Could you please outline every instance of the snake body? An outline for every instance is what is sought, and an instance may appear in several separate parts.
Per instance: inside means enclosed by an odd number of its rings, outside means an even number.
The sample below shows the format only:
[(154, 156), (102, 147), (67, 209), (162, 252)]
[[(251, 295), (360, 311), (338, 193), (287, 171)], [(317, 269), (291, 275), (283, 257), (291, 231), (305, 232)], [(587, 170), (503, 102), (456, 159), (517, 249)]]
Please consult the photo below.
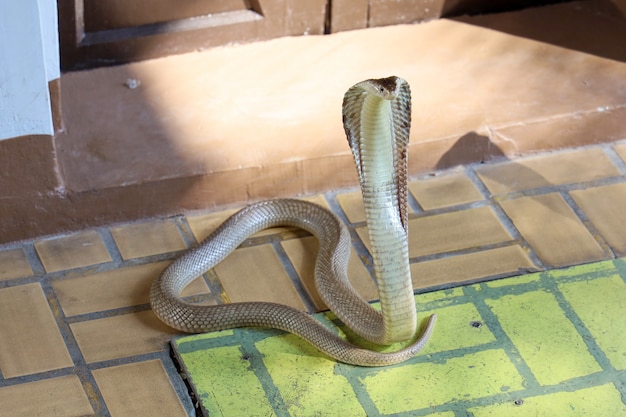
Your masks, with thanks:
[(152, 285), (150, 299), (153, 311), (166, 324), (181, 331), (196, 333), (248, 326), (277, 328), (298, 335), (335, 360), (359, 366), (382, 366), (401, 362), (413, 356), (422, 349), (430, 337), (437, 317), (431, 316), (423, 333), (407, 347), (394, 352), (381, 352), (365, 349), (347, 342), (307, 313), (282, 304), (263, 302), (247, 302), (202, 306), (181, 300), (180, 293), (194, 279), (216, 265), (251, 235), (266, 228), (278, 226), (292, 226), (307, 230), (321, 242), (315, 265), (315, 284), (319, 295), (338, 318), (360, 336), (376, 344), (382, 345), (411, 340), (416, 334), (417, 322), (408, 257), (407, 223), (406, 158), (410, 124), (410, 91), (407, 82), (397, 77), (376, 80), (366, 80), (350, 88), (344, 97), (343, 108), (344, 126), (355, 160), (363, 194), (375, 273), (380, 296), (381, 313), (376, 310), (355, 291), (348, 280), (347, 267), (351, 249), (351, 238), (346, 226), (334, 213), (313, 203), (291, 199), (278, 199), (252, 204), (233, 215), (198, 246), (174, 261)]

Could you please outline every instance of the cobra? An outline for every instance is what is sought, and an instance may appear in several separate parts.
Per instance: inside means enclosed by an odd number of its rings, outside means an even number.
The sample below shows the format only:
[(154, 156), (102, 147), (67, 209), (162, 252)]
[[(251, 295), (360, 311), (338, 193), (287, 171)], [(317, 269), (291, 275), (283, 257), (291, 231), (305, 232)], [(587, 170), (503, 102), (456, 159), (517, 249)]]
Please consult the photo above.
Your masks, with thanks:
[[(423, 348), (431, 336), (437, 315), (430, 316), (423, 332), (417, 337), (417, 317), (409, 265), (407, 199), (407, 151), (411, 118), (410, 88), (406, 81), (397, 77), (361, 81), (346, 92), (343, 102), (343, 123), (356, 165), (362, 191), (381, 310), (377, 311), (357, 293), (348, 280), (347, 267), (351, 249), (351, 237), (345, 225), (334, 213), (313, 203), (292, 199), (277, 199), (249, 205), (229, 218), (199, 245), (175, 260), (152, 285), (150, 295), (151, 306), (158, 318), (168, 325), (184, 332), (197, 333), (240, 327), (261, 327), (276, 328), (298, 335), (335, 360), (357, 366), (381, 366), (399, 363), (412, 357)], [(411, 342), (408, 346), (393, 352), (381, 352), (360, 347), (345, 340), (313, 318), (310, 314), (285, 305), (266, 302), (242, 302), (207, 306), (186, 302), (179, 295), (190, 282), (216, 265), (251, 235), (261, 230), (276, 226), (292, 226), (304, 229), (318, 238), (320, 245), (315, 264), (315, 284), (320, 297), (339, 319), (361, 337), (377, 345), (387, 345), (399, 342)]]

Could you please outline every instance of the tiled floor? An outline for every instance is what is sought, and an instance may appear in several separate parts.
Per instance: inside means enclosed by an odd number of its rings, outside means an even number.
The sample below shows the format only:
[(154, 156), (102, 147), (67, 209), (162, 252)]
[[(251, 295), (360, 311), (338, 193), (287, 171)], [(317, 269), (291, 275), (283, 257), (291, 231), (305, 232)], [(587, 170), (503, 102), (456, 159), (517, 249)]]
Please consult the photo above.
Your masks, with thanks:
[[(148, 292), (151, 282), (177, 255), (207, 235), (228, 213), (203, 213), (125, 225), (117, 225), (9, 245), (0, 249), (0, 416), (194, 416), (194, 406), (170, 356), (167, 341), (178, 333), (159, 322), (149, 309)], [(453, 286), (626, 256), (626, 142), (608, 144), (544, 154), (495, 164), (469, 166), (415, 179), (410, 183), (410, 252), (415, 288), (421, 293), (448, 288)], [(212, 303), (247, 300), (277, 301), (315, 312), (325, 307), (311, 289), (315, 240), (293, 229), (278, 229), (252, 237), (220, 265), (197, 280), (185, 292)], [(354, 251), (349, 270), (356, 287), (368, 298), (375, 298), (360, 198), (357, 190), (315, 196), (312, 200), (328, 206), (348, 222), (352, 232)], [(501, 322), (513, 320), (516, 306), (501, 304), (492, 306)], [(499, 415), (483, 410), (473, 415)], [(590, 390), (590, 396), (607, 394)], [(626, 397), (623, 383), (621, 397)]]

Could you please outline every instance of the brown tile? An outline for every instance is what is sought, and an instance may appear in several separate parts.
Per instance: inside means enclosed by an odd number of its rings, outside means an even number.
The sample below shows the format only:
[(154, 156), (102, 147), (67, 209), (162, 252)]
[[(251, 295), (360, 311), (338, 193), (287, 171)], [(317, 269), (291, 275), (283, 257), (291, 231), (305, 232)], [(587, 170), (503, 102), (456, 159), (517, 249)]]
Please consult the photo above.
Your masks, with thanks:
[[(509, 241), (513, 239), (501, 224), (490, 207), (482, 207), (472, 209), (441, 214), (416, 218), (409, 220), (409, 257), (416, 257), (476, 247), (496, 243)], [(369, 247), (369, 238), (366, 227), (361, 227), (357, 232), (367, 247)]]
[[(327, 307), (319, 296), (315, 287), (314, 276), (314, 272), (315, 262), (319, 246), (316, 238), (312, 237), (307, 238), (286, 240), (281, 243), (295, 269), (319, 311), (327, 310)], [(367, 270), (353, 250), (351, 254), (348, 266), (348, 277), (353, 286), (362, 297), (367, 300), (371, 300), (378, 299), (378, 292), (375, 284)]]
[(20, 248), (16, 249), (0, 252), (0, 281), (5, 280), (30, 276), (34, 273), (33, 272), (25, 255), (24, 251)]
[(187, 414), (176, 393), (161, 362), (157, 360), (134, 363), (93, 370), (94, 377), (112, 417), (150, 417), (155, 416), (186, 417)]
[(346, 216), (351, 223), (363, 222), (366, 220), (363, 202), (363, 199), (361, 191), (352, 192), (339, 194), (336, 197), (339, 204)]
[(497, 164), (483, 166), (477, 169), (477, 173), (490, 191), (494, 194), (501, 194), (521, 190), (588, 181), (595, 179), (620, 175), (617, 169), (603, 151), (597, 148), (562, 152)]
[[(194, 236), (198, 242), (204, 240), (212, 232), (216, 229), (230, 216), (238, 211), (240, 209), (231, 209), (228, 210), (210, 213), (202, 215), (188, 216), (187, 221)], [(281, 233), (291, 229), (284, 227), (277, 227), (264, 230), (252, 236), (256, 237)], [(304, 198), (303, 200), (309, 201), (328, 208), (328, 204), (322, 195), (315, 195), (315, 196)]]
[(113, 227), (110, 230), (123, 258), (130, 259), (183, 250), (187, 247), (179, 232), (177, 227), (173, 220), (143, 223)]
[(429, 210), (479, 201), (484, 198), (469, 178), (462, 173), (456, 172), (438, 177), (410, 182), (408, 185), (409, 190), (424, 210)]
[(88, 363), (120, 358), (146, 353), (157, 352), (162, 350), (167, 340), (180, 333), (164, 324), (150, 311), (134, 313), (75, 323), (70, 325), (72, 331), (85, 358)]
[(414, 288), (422, 288), (452, 283), (459, 283), (477, 279), (499, 275), (532, 270), (537, 270), (537, 268), (528, 257), (526, 253), (517, 245), (513, 245), (484, 251), (410, 264)]
[(578, 205), (587, 216), (609, 245), (618, 256), (626, 256), (626, 183), (596, 187), (583, 190), (577, 190), (570, 193)]
[(205, 239), (208, 235), (216, 229), (231, 215), (238, 211), (240, 209), (233, 209), (229, 210), (214, 212), (206, 214), (187, 216), (187, 221), (192, 232), (197, 241), (200, 242)]
[(503, 208), (521, 234), (529, 243), (543, 263), (555, 267), (594, 261), (608, 257), (586, 228), (559, 194), (554, 193), (544, 195), (507, 200), (500, 203)]
[(75, 375), (70, 375), (0, 388), (0, 403), (2, 407), (0, 414), (13, 417), (57, 417), (94, 415), (94, 411), (91, 406), (87, 396), (81, 385), (80, 380)]
[(42, 289), (39, 284), (28, 284), (0, 289), (0, 335), (0, 367), (3, 377), (8, 378), (74, 366)]
[(223, 261), (215, 267), (215, 271), (228, 297), (231, 302), (252, 301), (265, 301), (286, 304), (298, 309), (305, 310), (304, 305), (288, 275), (271, 245), (260, 245), (251, 247), (237, 249)]
[[(66, 316), (72, 316), (94, 312), (145, 304), (149, 302), (149, 293), (151, 284), (163, 271), (171, 263), (168, 261), (128, 267), (84, 276), (52, 281), (52, 285), (63, 310)], [(203, 279), (199, 277), (188, 286), (183, 292), (182, 296), (204, 293), (208, 293), (209, 289)]]
[(622, 143), (614, 145), (614, 149), (618, 154), (621, 158), (622, 160), (626, 162), (626, 142), (624, 143)]
[(68, 236), (38, 241), (34, 244), (40, 258), (47, 272), (52, 272), (91, 265), (112, 261), (111, 258), (99, 234), (94, 230), (76, 233)]

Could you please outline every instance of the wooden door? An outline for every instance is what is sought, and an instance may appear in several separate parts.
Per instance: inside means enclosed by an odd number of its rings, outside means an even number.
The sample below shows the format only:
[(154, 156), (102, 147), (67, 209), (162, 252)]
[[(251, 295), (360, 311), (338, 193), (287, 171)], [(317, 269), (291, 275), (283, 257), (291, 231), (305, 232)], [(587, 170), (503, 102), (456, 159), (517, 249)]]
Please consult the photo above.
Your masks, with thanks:
[(58, 0), (61, 53), (61, 66), (64, 71), (111, 65), (185, 52), (237, 42), (246, 42), (273, 38), (281, 36), (324, 33), (327, 0), (320, 0)]

